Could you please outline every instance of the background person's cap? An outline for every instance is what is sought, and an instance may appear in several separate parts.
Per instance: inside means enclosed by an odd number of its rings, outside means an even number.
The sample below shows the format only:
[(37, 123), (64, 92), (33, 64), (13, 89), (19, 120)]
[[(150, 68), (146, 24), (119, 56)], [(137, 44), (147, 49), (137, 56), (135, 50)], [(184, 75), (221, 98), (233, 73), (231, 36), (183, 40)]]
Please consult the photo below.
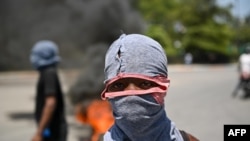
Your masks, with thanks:
[(57, 44), (52, 41), (48, 40), (44, 40), (37, 42), (33, 47), (31, 51), (30, 60), (34, 68), (38, 69), (42, 67), (44, 67), (50, 65), (57, 64), (60, 60), (60, 58), (58, 54), (58, 48)]

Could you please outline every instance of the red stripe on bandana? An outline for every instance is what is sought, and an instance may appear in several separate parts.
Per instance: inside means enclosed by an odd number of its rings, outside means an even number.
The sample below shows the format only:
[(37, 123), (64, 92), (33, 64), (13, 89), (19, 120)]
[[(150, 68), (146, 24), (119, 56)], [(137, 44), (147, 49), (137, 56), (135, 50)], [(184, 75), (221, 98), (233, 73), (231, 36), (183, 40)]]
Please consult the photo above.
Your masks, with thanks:
[[(151, 93), (152, 95), (159, 104), (163, 104), (164, 102), (164, 98), (166, 95), (170, 82), (170, 81), (167, 77), (159, 76), (151, 77), (139, 74), (130, 74), (120, 73), (115, 77), (107, 82), (105, 88), (102, 93), (101, 96), (101, 97), (104, 101), (107, 98), (112, 98), (120, 96), (136, 95), (140, 95), (147, 94)], [(146, 80), (151, 81), (159, 85), (160, 86), (155, 87), (145, 90), (130, 90), (114, 92), (107, 92), (107, 88), (114, 82), (120, 79), (124, 79), (122, 78), (135, 78), (142, 79)]]

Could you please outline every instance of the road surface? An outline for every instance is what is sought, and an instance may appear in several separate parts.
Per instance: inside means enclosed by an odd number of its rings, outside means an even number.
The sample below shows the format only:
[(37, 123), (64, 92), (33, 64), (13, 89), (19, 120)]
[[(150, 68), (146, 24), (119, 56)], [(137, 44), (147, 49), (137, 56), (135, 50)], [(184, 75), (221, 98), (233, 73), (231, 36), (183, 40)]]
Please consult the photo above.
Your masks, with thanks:
[[(223, 125), (228, 124), (250, 124), (250, 113), (249, 109), (250, 105), (250, 99), (241, 99), (242, 91), (239, 91), (239, 95), (234, 98), (232, 96), (232, 92), (237, 83), (237, 69), (235, 64), (230, 64), (226, 65), (192, 65), (188, 66), (178, 65), (169, 65), (169, 75), (171, 82), (167, 96), (165, 100), (165, 108), (170, 119), (174, 121), (177, 127), (191, 133), (197, 137), (202, 141), (223, 141)], [(35, 124), (33, 118), (34, 101), (35, 85), (37, 77), (37, 73), (33, 71), (22, 71), (20, 72), (4, 72), (0, 73), (0, 141), (29, 141), (35, 131)], [(69, 134), (68, 141), (78, 141), (78, 136), (81, 135), (83, 136), (88, 134), (88, 130), (77, 123), (72, 116), (70, 106), (67, 109), (67, 119), (69, 123)], [(62, 77), (63, 88), (65, 93), (77, 77), (77, 73), (72, 73), (73, 71), (59, 71)]]

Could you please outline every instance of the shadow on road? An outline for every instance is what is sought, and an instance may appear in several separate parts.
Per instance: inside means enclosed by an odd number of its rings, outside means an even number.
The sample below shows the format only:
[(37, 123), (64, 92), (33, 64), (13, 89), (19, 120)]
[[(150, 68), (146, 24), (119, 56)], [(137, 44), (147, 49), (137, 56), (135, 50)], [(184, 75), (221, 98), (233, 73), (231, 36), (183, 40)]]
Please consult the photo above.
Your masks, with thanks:
[(9, 117), (13, 120), (34, 120), (34, 114), (30, 112), (14, 112), (16, 113), (12, 113), (8, 114), (8, 118)]

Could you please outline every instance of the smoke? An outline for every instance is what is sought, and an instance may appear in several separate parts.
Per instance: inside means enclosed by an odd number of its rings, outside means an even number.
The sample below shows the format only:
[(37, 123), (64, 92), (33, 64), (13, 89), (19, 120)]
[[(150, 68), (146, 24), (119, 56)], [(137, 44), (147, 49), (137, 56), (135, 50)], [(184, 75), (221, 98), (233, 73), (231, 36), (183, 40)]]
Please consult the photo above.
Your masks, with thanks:
[(138, 12), (131, 5), (132, 0), (49, 0), (1, 0), (1, 7), (2, 7), (0, 15), (2, 22), (0, 23), (1, 27), (0, 39), (1, 48), (0, 57), (1, 60), (6, 60), (5, 53), (9, 57), (7, 63), (4, 61), (0, 61), (0, 68), (8, 69), (13, 68), (31, 68), (29, 60), (30, 49), (37, 41), (46, 39), (55, 41), (59, 46), (59, 52), (62, 59), (60, 67), (65, 68), (73, 68), (71, 67), (81, 68), (81, 73), (75, 83), (69, 88), (68, 95), (70, 98), (72, 103), (78, 103), (85, 99), (100, 98), (100, 94), (103, 88), (103, 82), (104, 78), (103, 74), (104, 64), (104, 55), (110, 44), (112, 42), (120, 36), (122, 31), (127, 34), (132, 33), (142, 33), (144, 30), (144, 22)]
[(121, 30), (126, 33), (139, 32), (139, 33), (143, 31), (143, 21), (140, 16), (138, 12), (133, 9), (130, 5), (130, 1), (128, 0), (84, 0), (77, 3), (75, 1), (77, 0), (68, 0), (67, 2), (76, 13), (82, 13), (78, 16), (82, 18), (81, 22), (75, 23), (76, 24), (80, 24), (80, 30), (78, 30), (82, 36), (83, 41), (87, 42), (85, 44), (91, 44), (94, 42), (104, 42), (111, 43), (115, 39), (121, 34)]
[(104, 71), (103, 73), (104, 65), (104, 59), (106, 51), (111, 42), (118, 38), (121, 34), (121, 32), (130, 33), (141, 33), (143, 30), (143, 22), (139, 14), (131, 8), (130, 4), (128, 0), (91, 0), (79, 1), (76, 4), (74, 0), (68, 0), (67, 2), (71, 7), (73, 9), (81, 13), (81, 16), (84, 22), (80, 23), (83, 30), (82, 43), (83, 46), (89, 46), (85, 49), (85, 54), (83, 58), (84, 62), (84, 67), (77, 81), (73, 84), (68, 93), (70, 99), (73, 104), (81, 103), (92, 99), (99, 99), (101, 93), (104, 88)]
[[(31, 48), (37, 41), (47, 39), (52, 40), (59, 44), (60, 53), (64, 61), (61, 66), (65, 68), (81, 66), (83, 61), (82, 58), (88, 48), (94, 44), (99, 43), (104, 43), (109, 44), (121, 34), (121, 30), (126, 33), (142, 33), (144, 30), (144, 22), (139, 14), (131, 5), (131, 0), (48, 0), (1, 0), (1, 7), (2, 7), (0, 15), (1, 19), (1, 25), (0, 42), (2, 48), (2, 52), (0, 52), (1, 60), (6, 60), (2, 58), (8, 54), (8, 63), (0, 61), (0, 68), (12, 69), (10, 68), (20, 69), (31, 68), (28, 56)], [(20, 63), (15, 63), (17, 58)]]
[(94, 99), (100, 99), (100, 95), (104, 87), (103, 80), (104, 82), (104, 71), (103, 73), (104, 67), (104, 60), (106, 51), (109, 45), (100, 43), (92, 46), (87, 50), (86, 55), (85, 57), (88, 58), (86, 64), (86, 66), (82, 69), (81, 73), (76, 81), (70, 88), (68, 92), (68, 95), (70, 100), (73, 105), (80, 103), (84, 101), (88, 101)]

